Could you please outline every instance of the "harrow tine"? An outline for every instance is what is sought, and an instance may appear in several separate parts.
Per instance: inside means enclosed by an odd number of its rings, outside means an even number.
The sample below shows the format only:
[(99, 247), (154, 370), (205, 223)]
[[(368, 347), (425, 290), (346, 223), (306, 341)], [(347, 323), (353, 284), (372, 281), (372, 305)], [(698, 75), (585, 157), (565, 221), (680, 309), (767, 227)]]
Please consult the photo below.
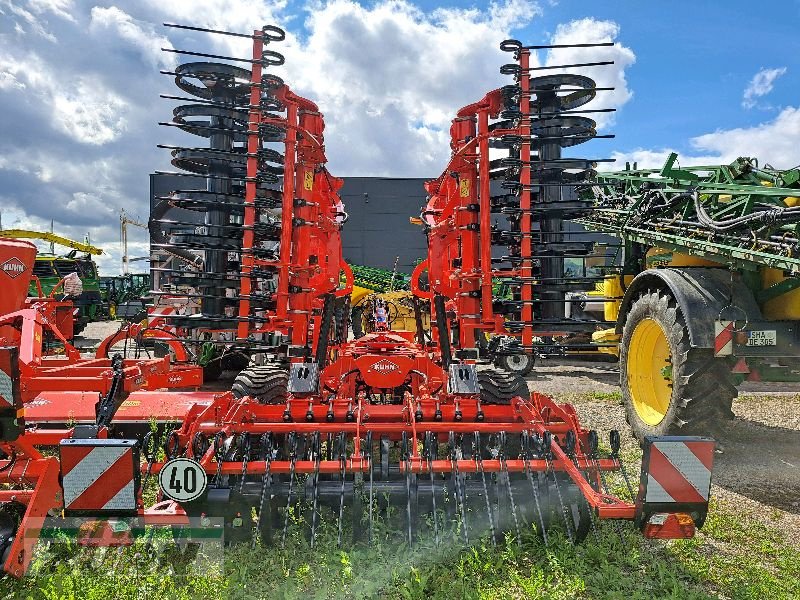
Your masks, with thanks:
[[(271, 433), (264, 433), (260, 439), (260, 443), (262, 456), (265, 463), (265, 470), (262, 479), (261, 493), (255, 532), (254, 532), (251, 546), (255, 547), (257, 537), (261, 530), (264, 513), (265, 504), (267, 501), (270, 509), (272, 504), (271, 493), (271, 478), (270, 471), (273, 452), (272, 438)], [(266, 543), (271, 544), (272, 540), (272, 521), (270, 516), (266, 520), (265, 526), (266, 531), (264, 536)]]
[(449, 431), (449, 446), (451, 457), (452, 468), (451, 477), (453, 481), (455, 500), (459, 506), (462, 530), (464, 538), (465, 544), (469, 546), (469, 539), (467, 525), (467, 521), (464, 498), (462, 494), (461, 483), (461, 478), (458, 469), (457, 459), (458, 460), (454, 431)]
[(369, 460), (369, 515), (368, 534), (370, 544), (373, 540), (373, 512), (374, 500), (373, 477), (374, 470), (373, 457), (372, 432), (367, 433), (366, 443)]
[(428, 469), (430, 480), (433, 517), (434, 538), (437, 546), (440, 542), (439, 538), (435, 486), (435, 479), (432, 467), (432, 463), (434, 455), (434, 451), (433, 447), (436, 442), (435, 435), (431, 432), (426, 432), (425, 439), (425, 455), (428, 462)]
[[(587, 435), (588, 439), (588, 449), (583, 448), (582, 442), (581, 447), (583, 452), (588, 455), (599, 476), (600, 482), (600, 486), (605, 494), (610, 494), (610, 490), (605, 475), (601, 469), (598, 460), (598, 437), (596, 431), (590, 430)], [(624, 546), (624, 537), (620, 525), (617, 521), (613, 521), (614, 528), (621, 540)], [(599, 541), (594, 514), (590, 511), (591, 522), (596, 541)]]
[(321, 456), (320, 439), (320, 434), (318, 431), (313, 433), (312, 446), (312, 450), (314, 454), (315, 466), (312, 481), (313, 488), (312, 495), (311, 523), (310, 542), (310, 548), (314, 548), (317, 521), (319, 486), (319, 473)]
[(239, 493), (243, 492), (246, 475), (247, 467), (249, 461), (251, 448), (251, 443), (250, 436), (246, 433), (240, 438), (240, 449), (242, 456), (242, 466)]
[(620, 471), (626, 484), (631, 500), (635, 499), (635, 495), (630, 481), (625, 468), (621, 461), (619, 454), (621, 445), (621, 438), (618, 430), (610, 430), (609, 434), (609, 438), (611, 449), (611, 456), (617, 463), (619, 465)]
[(533, 496), (536, 510), (538, 515), (542, 536), (546, 547), (549, 543), (538, 493), (537, 485), (534, 481), (529, 461), (531, 456), (530, 447), (530, 435), (527, 430), (522, 433), (523, 453), (526, 475), (531, 486)]
[(480, 472), (488, 518), (491, 535), (492, 546), (496, 546), (496, 535), (493, 516), (490, 504), (488, 491), (483, 464), (480, 434), (480, 431), (474, 431), (474, 442), (475, 448), (474, 455)]
[(346, 440), (344, 432), (341, 432), (337, 438), (337, 450), (340, 462), (340, 476), (341, 480), (340, 495), (340, 501), (338, 519), (337, 547), (341, 548), (342, 542), (342, 533), (343, 521), (344, 503), (345, 481), (346, 457)]
[(407, 521), (407, 538), (410, 547), (413, 542), (412, 522), (411, 491), (411, 473), (410, 454), (408, 444), (408, 437), (406, 432), (403, 432), (402, 437), (402, 460), (404, 460), (406, 465), (406, 483), (407, 501), (406, 505)]
[(506, 460), (506, 447), (507, 437), (505, 431), (500, 431), (500, 450), (500, 459), (502, 472), (502, 476), (505, 481), (509, 498), (511, 509), (518, 545), (522, 545), (521, 534), (517, 514), (516, 505), (514, 499), (510, 477), (510, 473), (508, 472)]
[(552, 441), (552, 434), (546, 430), (543, 436), (542, 447), (548, 471), (552, 473), (556, 491), (560, 507), (560, 511), (565, 524), (566, 533), (571, 543), (575, 542), (563, 498), (557, 474), (552, 463), (552, 451), (551, 447)]
[(297, 434), (292, 431), (289, 435), (290, 470), (289, 477), (289, 483), (286, 508), (285, 507), (284, 524), (282, 535), (282, 547), (285, 547), (285, 543), (287, 534), (292, 499), (295, 470), (297, 455)]

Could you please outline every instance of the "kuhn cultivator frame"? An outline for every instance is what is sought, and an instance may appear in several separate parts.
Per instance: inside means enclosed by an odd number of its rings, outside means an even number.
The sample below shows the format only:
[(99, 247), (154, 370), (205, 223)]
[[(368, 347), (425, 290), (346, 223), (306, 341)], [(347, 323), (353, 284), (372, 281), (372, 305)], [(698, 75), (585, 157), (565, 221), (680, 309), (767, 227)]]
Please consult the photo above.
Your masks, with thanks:
[[(263, 54), (264, 44), (280, 37), (276, 27), (255, 31), (250, 102), (239, 317), (199, 315), (197, 324), (236, 321), (238, 337), (262, 349), (258, 337), (278, 329), (287, 336), (282, 363), (253, 364), (241, 372), (229, 393), (135, 392), (137, 411), (126, 415), (125, 424), (150, 424), (153, 415), (181, 425), (161, 435), (149, 431), (142, 439), (110, 439), (120, 408), (120, 358), (112, 361), (116, 374), (107, 394), (98, 398), (93, 426), (54, 431), (21, 427), (17, 348), (0, 348), (0, 366), (9, 385), (0, 387), (0, 410), (12, 427), (4, 428), (0, 480), (8, 489), (0, 491), (4, 570), (18, 577), (28, 565), (39, 525), (35, 518), (52, 512), (100, 519), (139, 518), (146, 524), (178, 526), (211, 516), (222, 519), (226, 540), (272, 540), (277, 529), (285, 541), (292, 514), (305, 513), (313, 545), (325, 506), (332, 510), (341, 544), (347, 516), (356, 540), (371, 532), (377, 516), (401, 515), (409, 543), (420, 535), (420, 518), (430, 514), (436, 541), (453, 533), (467, 542), (487, 533), (495, 543), (503, 532), (535, 528), (547, 541), (550, 525), (562, 526), (569, 539), (582, 540), (597, 519), (634, 519), (648, 537), (690, 537), (706, 517), (714, 441), (698, 438), (647, 439), (639, 488), (635, 491), (619, 460), (620, 438), (616, 431), (609, 437), (610, 453), (602, 453), (597, 434), (580, 426), (574, 409), (528, 389), (515, 375), (477, 367), (474, 354), (447, 352), (451, 323), (438, 321), (440, 346), (422, 344), (412, 331), (377, 331), (347, 343), (333, 322), (334, 301), (343, 264), (338, 230), (344, 211), (335, 193), (340, 184), (323, 168), (322, 120), (314, 105), (295, 96), (260, 69), (274, 62), (275, 53)], [(453, 322), (462, 336), (493, 321), (480, 315), (491, 301), (486, 272), (464, 260), (466, 278), (475, 284), (465, 294), (432, 280), (438, 319), (445, 315), (443, 288), (459, 308)], [(271, 136), (285, 132), (286, 155), (281, 190), (267, 192), (257, 185), (265, 163), (250, 161), (267, 155), (257, 139), (265, 124)], [(265, 248), (257, 239), (265, 197), (282, 202), (279, 256), (258, 257)], [(473, 231), (474, 217), (482, 224), (487, 218), (480, 208), (459, 211), (439, 233)], [(612, 494), (605, 474), (619, 470), (628, 484), (629, 502)], [(143, 488), (163, 471), (159, 501), (152, 507), (143, 506)], [(175, 460), (194, 473), (184, 481), (193, 493), (181, 500)], [(263, 277), (277, 280), (275, 295), (258, 295), (252, 282)], [(488, 249), (473, 239), (470, 260), (490, 264)], [(34, 446), (58, 444), (61, 459), (43, 457)], [(33, 401), (26, 410), (34, 420), (41, 408)], [(432, 242), (428, 262), (432, 265), (440, 250)], [(285, 121), (270, 115), (282, 107), (288, 111)], [(204, 286), (221, 280), (203, 273)], [(69, 399), (58, 407), (69, 415)]]

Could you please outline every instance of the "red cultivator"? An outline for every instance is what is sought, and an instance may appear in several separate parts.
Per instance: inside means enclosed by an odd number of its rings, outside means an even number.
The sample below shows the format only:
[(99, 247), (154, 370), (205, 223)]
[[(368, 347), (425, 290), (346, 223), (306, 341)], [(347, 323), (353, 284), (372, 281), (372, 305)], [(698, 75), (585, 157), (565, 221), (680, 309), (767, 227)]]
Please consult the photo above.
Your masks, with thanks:
[[(88, 415), (85, 395), (40, 395), (24, 408), (30, 421), (54, 423), (54, 412), (93, 422), (66, 431), (24, 427), (18, 349), (25, 346), (25, 335), (0, 350), (0, 412), (5, 460), (0, 461), (2, 550), (5, 571), (19, 576), (28, 565), (42, 515), (58, 513), (108, 519), (139, 517), (145, 524), (179, 526), (218, 517), (227, 541), (284, 538), (301, 513), (313, 546), (324, 513), (331, 511), (340, 544), (347, 528), (356, 540), (371, 537), (377, 518), (401, 519), (403, 535), (412, 543), (429, 523), (435, 540), (454, 534), (466, 542), (488, 534), (494, 542), (505, 532), (537, 531), (546, 541), (551, 527), (560, 527), (571, 540), (583, 540), (596, 519), (634, 519), (648, 537), (690, 537), (706, 517), (714, 441), (698, 438), (656, 438), (648, 440), (637, 490), (620, 463), (620, 434), (611, 432), (608, 451), (601, 451), (597, 434), (582, 427), (573, 408), (529, 390), (520, 377), (476, 365), (475, 333), (495, 327), (491, 312), (492, 250), (485, 234), (487, 196), (471, 202), (470, 187), (440, 179), (437, 190), (448, 201), (429, 209), (431, 291), (436, 313), (435, 343), (425, 343), (425, 332), (379, 331), (348, 342), (335, 315), (336, 297), (348, 295), (348, 286), (337, 290), (342, 264), (339, 230), (344, 213), (336, 192), (340, 184), (324, 170), (321, 117), (313, 104), (292, 94), (284, 84), (261, 70), (277, 59), (263, 45), (281, 38), (274, 27), (254, 32), (253, 72), (235, 71), (236, 79), (251, 82), (247, 130), (236, 138), (247, 141), (246, 169), (225, 176), (243, 183), (241, 269), (236, 278), (206, 270), (194, 275), (200, 295), (211, 300), (198, 315), (172, 319), (177, 331), (231, 327), (257, 360), (270, 352), (282, 360), (255, 362), (240, 373), (229, 392), (129, 392), (127, 370), (138, 368), (145, 380), (172, 372), (149, 374), (150, 362), (126, 363), (114, 358), (98, 384), (70, 383), (67, 375), (49, 378), (55, 389), (95, 390), (93, 415)], [(109, 433), (145, 428), (153, 421), (180, 423), (176, 429), (113, 440)], [(630, 502), (613, 495), (607, 483), (611, 472), (620, 472), (627, 485)], [(142, 491), (158, 477), (160, 502), (145, 508)], [(173, 201), (186, 205), (211, 200), (199, 192), (176, 195)], [(60, 445), (60, 459), (43, 457), (34, 446)], [(197, 149), (177, 149), (180, 161), (209, 155)], [(207, 265), (221, 248), (217, 234), (212, 233)], [(284, 144), (285, 156), (267, 153), (266, 142)], [(227, 71), (202, 64), (202, 71), (222, 80)], [(238, 304), (238, 317), (225, 313), (226, 305)], [(216, 292), (236, 287), (239, 298)], [(485, 171), (477, 184), (488, 191)], [(220, 191), (215, 200), (234, 202)], [(280, 344), (268, 343), (277, 332)], [(220, 231), (233, 226), (216, 222)]]

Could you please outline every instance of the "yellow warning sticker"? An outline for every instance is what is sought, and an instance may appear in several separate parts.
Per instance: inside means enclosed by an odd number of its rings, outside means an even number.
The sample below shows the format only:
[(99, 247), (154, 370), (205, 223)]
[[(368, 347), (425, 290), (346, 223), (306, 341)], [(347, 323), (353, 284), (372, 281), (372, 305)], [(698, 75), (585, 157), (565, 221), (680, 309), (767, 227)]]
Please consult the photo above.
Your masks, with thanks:
[(460, 197), (468, 197), (470, 194), (470, 179), (465, 179), (460, 181)]
[(306, 171), (304, 175), (304, 188), (307, 190), (313, 190), (313, 184), (314, 176), (312, 171)]

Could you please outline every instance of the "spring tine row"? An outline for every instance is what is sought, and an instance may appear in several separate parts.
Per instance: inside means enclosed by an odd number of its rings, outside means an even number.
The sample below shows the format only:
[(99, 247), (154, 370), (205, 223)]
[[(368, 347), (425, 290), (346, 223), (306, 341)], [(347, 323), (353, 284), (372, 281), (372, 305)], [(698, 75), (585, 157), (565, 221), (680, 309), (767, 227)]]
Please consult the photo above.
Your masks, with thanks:
[(289, 521), (293, 492), (293, 488), (295, 476), (295, 470), (297, 458), (297, 434), (294, 432), (290, 432), (288, 441), (289, 445), (290, 463), (289, 483), (286, 508), (285, 506), (284, 524), (282, 536), (282, 547), (285, 547), (287, 533)]
[(505, 431), (500, 431), (500, 459), (502, 472), (501, 475), (505, 481), (507, 489), (516, 535), (517, 542), (521, 547), (521, 535), (515, 502), (513, 494), (510, 476), (506, 464), (506, 449), (507, 437)]
[(440, 541), (439, 538), (437, 509), (436, 502), (436, 498), (435, 479), (432, 464), (434, 456), (434, 444), (437, 442), (435, 436), (430, 432), (426, 432), (425, 445), (425, 452), (427, 461), (430, 480), (432, 506), (433, 514), (433, 523), (435, 543), (438, 545)]
[(493, 515), (489, 499), (488, 489), (487, 487), (481, 450), (481, 441), (480, 432), (476, 431), (474, 433), (474, 442), (475, 450), (474, 455), (480, 472), (489, 525), (492, 545), (496, 546), (497, 541)]
[(264, 516), (265, 504), (268, 500), (271, 508), (271, 475), (270, 470), (273, 454), (272, 433), (264, 433), (260, 439), (260, 446), (263, 460), (265, 461), (265, 470), (262, 478), (261, 491), (256, 526), (251, 544), (253, 548), (263, 525), (267, 530), (265, 537), (268, 543), (271, 543), (272, 533), (272, 526), (271, 515), (269, 515), (264, 525)]
[(454, 432), (450, 430), (448, 441), (452, 465), (451, 478), (453, 482), (454, 498), (459, 507), (460, 512), (461, 524), (465, 544), (469, 546), (469, 539), (467, 527), (467, 519), (464, 498), (462, 494), (460, 473), (459, 475), (457, 460), (458, 460)]
[(340, 476), (341, 480), (340, 497), (340, 501), (338, 515), (338, 523), (337, 546), (341, 548), (342, 538), (343, 516), (344, 508), (346, 464), (346, 440), (345, 435), (342, 431), (337, 438), (337, 451), (340, 462)]
[(321, 444), (319, 432), (315, 432), (312, 444), (315, 464), (312, 482), (313, 483), (312, 500), (311, 528), (310, 547), (314, 548), (318, 508), (319, 484), (319, 473), (321, 457)]
[(374, 497), (373, 476), (374, 472), (373, 457), (372, 432), (367, 432), (366, 445), (368, 454), (369, 466), (369, 521), (368, 528), (369, 542), (371, 543), (373, 539), (373, 515)]
[(548, 546), (548, 538), (545, 526), (542, 510), (540, 503), (537, 484), (534, 481), (529, 461), (531, 457), (531, 441), (529, 432), (527, 430), (522, 433), (523, 453), (526, 475), (530, 484), (535, 504), (535, 508), (539, 518), (539, 524), (545, 546)]

